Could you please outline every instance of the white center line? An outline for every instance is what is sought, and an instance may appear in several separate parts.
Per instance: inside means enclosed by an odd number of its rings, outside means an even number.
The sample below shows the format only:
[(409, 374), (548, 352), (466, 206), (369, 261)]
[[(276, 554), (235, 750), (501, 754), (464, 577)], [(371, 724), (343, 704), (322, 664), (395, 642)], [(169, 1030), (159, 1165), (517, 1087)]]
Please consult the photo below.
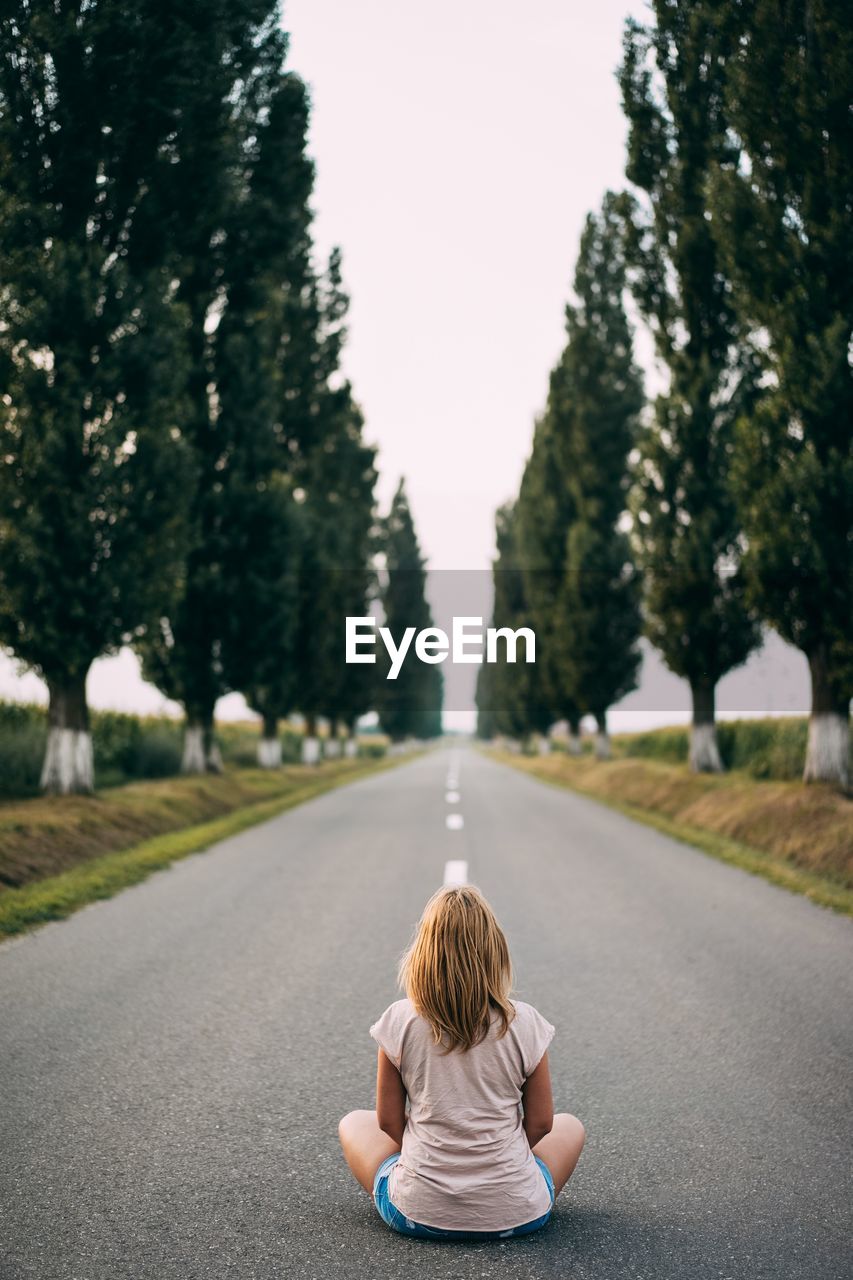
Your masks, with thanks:
[(459, 803), (460, 799), (460, 793), (456, 790), (447, 790), (446, 797), (446, 802), (451, 805)]
[(444, 887), (450, 887), (468, 884), (468, 868), (467, 861), (455, 860), (446, 862), (445, 866), (443, 883)]
[(458, 813), (450, 813), (446, 815), (446, 825), (449, 830), (461, 830), (464, 826), (464, 819), (462, 815)]

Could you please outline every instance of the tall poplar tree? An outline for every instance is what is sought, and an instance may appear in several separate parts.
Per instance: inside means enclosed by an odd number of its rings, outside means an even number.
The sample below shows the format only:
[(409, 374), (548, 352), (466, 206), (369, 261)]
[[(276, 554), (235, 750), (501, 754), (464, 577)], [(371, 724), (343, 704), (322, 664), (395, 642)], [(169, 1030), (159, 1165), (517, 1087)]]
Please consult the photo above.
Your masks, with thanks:
[(629, 540), (621, 524), (626, 506), (628, 455), (636, 437), (638, 415), (643, 402), (642, 381), (633, 359), (632, 337), (623, 302), (626, 274), (621, 218), (612, 195), (606, 197), (600, 214), (588, 216), (581, 241), (574, 281), (575, 300), (565, 309), (568, 338), (560, 377), (552, 387), (551, 421), (559, 467), (574, 508), (566, 535), (563, 571), (554, 602), (557, 681), (597, 723), (597, 754), (605, 759), (610, 753), (607, 725), (607, 709), (635, 687), (640, 660), (638, 641), (641, 629), (639, 579), (633, 565)]
[(727, 6), (725, 105), (728, 144), (712, 199), (716, 239), (736, 286), (733, 299), (744, 324), (757, 324), (767, 336), (769, 375), (766, 395), (740, 422), (736, 445), (736, 481), (748, 547), (745, 564), (754, 598), (765, 618), (808, 658), (813, 692), (804, 780), (850, 784), (849, 709), (853, 686), (853, 377), (849, 357), (853, 335), (853, 125), (849, 101), (853, 79), (853, 29), (848, 8), (820, 1), (755, 0)]
[(641, 197), (628, 203), (635, 298), (655, 337), (658, 352), (668, 371), (669, 383), (639, 441), (641, 456), (637, 479), (637, 538), (645, 581), (646, 632), (672, 671), (689, 682), (693, 704), (690, 761), (695, 770), (720, 770), (715, 727), (715, 687), (722, 676), (743, 662), (759, 640), (757, 625), (745, 599), (743, 574), (740, 570), (741, 532), (730, 480), (734, 422), (756, 396), (757, 362), (739, 322), (708, 212), (709, 182), (726, 144), (721, 110), (720, 7), (689, 0), (653, 0), (654, 23), (647, 28), (629, 19), (619, 81), (629, 125), (627, 176)]
[[(559, 660), (563, 638), (559, 635), (555, 601), (564, 579), (568, 530), (575, 515), (575, 503), (558, 457), (556, 436), (558, 408), (565, 405), (565, 370), (563, 357), (551, 373), (546, 411), (536, 424), (531, 454), (525, 466), (513, 517), (515, 553), (522, 578), (523, 592), (518, 605), (537, 635), (537, 699), (549, 706), (549, 723), (565, 719), (568, 724), (570, 753), (580, 752), (580, 726), (582, 711), (576, 697), (561, 676)], [(509, 539), (509, 530), (503, 527), (510, 517), (504, 512), (499, 518), (498, 533), (499, 544)]]
[(0, 20), (0, 231), (4, 276), (0, 307), (0, 457), (0, 638), (48, 684), (50, 729), (42, 783), (48, 790), (87, 791), (93, 787), (92, 752), (87, 720), (86, 677), (92, 661), (139, 634), (162, 607), (179, 572), (193, 462), (186, 448), (187, 311), (173, 284), (179, 272), (168, 227), (177, 214), (179, 189), (194, 182), (185, 146), (186, 122), (204, 117), (205, 147), (217, 151), (205, 103), (228, 99), (270, 5), (213, 3), (190, 12), (147, 0), (132, 4), (110, 0), (72, 12), (65, 6), (19, 1), (5, 5)]
[[(282, 70), (287, 37), (274, 25), (260, 31), (252, 60), (234, 98), (218, 118), (221, 152), (215, 198), (186, 213), (188, 221), (174, 232), (182, 251), (181, 294), (191, 315), (190, 340), (194, 359), (187, 387), (192, 409), (189, 434), (197, 461), (198, 480), (191, 497), (194, 537), (183, 571), (181, 593), (140, 645), (144, 674), (185, 708), (187, 723), (183, 763), (185, 773), (220, 767), (213, 731), (215, 702), (239, 680), (247, 679), (246, 655), (279, 636), (280, 645), (270, 659), (286, 663), (293, 644), (297, 545), (295, 514), (289, 509), (288, 481), (314, 419), (307, 404), (321, 364), (319, 333), (321, 305), (310, 265), (309, 206), (314, 171), (305, 153), (308, 113), (306, 88), (298, 78)], [(286, 562), (272, 563), (277, 552)]]
[(345, 664), (345, 618), (366, 615), (373, 578), (371, 563), (374, 529), (375, 449), (363, 441), (363, 417), (352, 399), (348, 384), (330, 393), (334, 410), (327, 432), (310, 457), (304, 479), (303, 536), (296, 660), (298, 687), (295, 704), (306, 719), (309, 758), (315, 753), (316, 719), (321, 716), (328, 720), (333, 741), (340, 726), (353, 733), (356, 718), (372, 708), (375, 666)]
[[(386, 580), (382, 594), (386, 625), (398, 646), (407, 628), (414, 627), (416, 632), (432, 626), (431, 610), (426, 597), (426, 570), (402, 478), (383, 523), (380, 543), (385, 559)], [(395, 680), (380, 678), (377, 689), (377, 704), (382, 727), (395, 742), (411, 736), (434, 736), (440, 723), (443, 683), (439, 666), (422, 663), (411, 650)], [(379, 667), (382, 677), (387, 673)]]
[(522, 740), (535, 733), (545, 734), (557, 717), (550, 699), (551, 694), (542, 660), (545, 647), (542, 636), (536, 628), (536, 616), (531, 608), (526, 589), (527, 576), (518, 533), (518, 503), (506, 503), (496, 511), (496, 556), (493, 562), (493, 627), (514, 630), (523, 627), (533, 628), (537, 637), (536, 662), (508, 661), (508, 651), (502, 646), (498, 647), (498, 662), (482, 667), (477, 689), (479, 714), (494, 732)]

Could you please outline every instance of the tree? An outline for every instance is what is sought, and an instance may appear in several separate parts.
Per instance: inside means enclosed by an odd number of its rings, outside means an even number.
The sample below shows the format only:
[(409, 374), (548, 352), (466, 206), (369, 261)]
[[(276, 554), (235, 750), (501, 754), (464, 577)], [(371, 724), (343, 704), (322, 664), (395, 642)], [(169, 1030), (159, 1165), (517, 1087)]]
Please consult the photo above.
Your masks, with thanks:
[(690, 761), (694, 770), (720, 770), (715, 727), (715, 688), (722, 675), (743, 662), (760, 639), (755, 617), (747, 605), (740, 563), (742, 539), (730, 478), (734, 423), (757, 395), (758, 360), (738, 320), (708, 211), (708, 184), (726, 144), (721, 112), (720, 7), (689, 0), (653, 0), (654, 25), (646, 28), (629, 19), (619, 81), (629, 125), (627, 177), (646, 199), (626, 201), (634, 295), (655, 336), (658, 353), (668, 370), (669, 384), (640, 436), (636, 499), (636, 537), (645, 583), (646, 630), (672, 671), (689, 681), (693, 706)]
[(734, 301), (743, 323), (759, 326), (767, 338), (769, 375), (763, 400), (743, 411), (738, 430), (735, 475), (748, 548), (745, 563), (750, 589), (764, 617), (808, 658), (813, 691), (804, 779), (850, 785), (848, 711), (853, 682), (853, 383), (849, 359), (853, 305), (853, 131), (849, 103), (853, 69), (853, 35), (847, 9), (817, 0), (796, 4), (753, 0), (730, 5), (726, 37), (725, 111), (728, 131), (712, 199), (716, 240), (736, 287)]
[(366, 615), (373, 577), (370, 565), (374, 530), (375, 449), (362, 441), (363, 417), (352, 399), (348, 383), (343, 385), (344, 396), (333, 392), (331, 428), (312, 453), (304, 480), (304, 527), (296, 665), (298, 680), (297, 704), (306, 719), (306, 735), (309, 741), (315, 738), (317, 716), (326, 716), (335, 739), (339, 725), (345, 725), (352, 735), (356, 718), (370, 709), (374, 691), (374, 666), (346, 665), (344, 651), (345, 617)]
[[(181, 251), (181, 293), (191, 316), (190, 337), (194, 360), (187, 390), (193, 407), (189, 432), (197, 462), (198, 481), (192, 494), (193, 538), (182, 576), (182, 591), (140, 645), (144, 674), (184, 707), (187, 716), (183, 769), (190, 773), (221, 767), (213, 733), (215, 704), (236, 679), (248, 682), (247, 654), (257, 655), (260, 638), (275, 646), (264, 665), (287, 662), (293, 643), (295, 592), (295, 518), (288, 499), (288, 484), (306, 440), (315, 431), (311, 391), (322, 374), (320, 286), (311, 273), (309, 206), (314, 171), (305, 153), (308, 118), (307, 93), (300, 79), (281, 70), (287, 39), (276, 26), (265, 26), (256, 39), (254, 56), (218, 125), (219, 151), (210, 157), (205, 136), (195, 140), (199, 167), (213, 185), (211, 197), (198, 200), (174, 234)], [(286, 563), (272, 564), (275, 552), (287, 556)], [(263, 681), (271, 699), (272, 681)]]
[(232, 606), (221, 618), (222, 662), (225, 684), (243, 693), (249, 706), (261, 716), (262, 733), (258, 744), (258, 762), (262, 767), (277, 768), (283, 763), (278, 727), (280, 719), (294, 710), (300, 681), (296, 663), (300, 567), (304, 538), (303, 511), (294, 498), (292, 480), (283, 472), (274, 472), (265, 479), (240, 485), (233, 475), (229, 482), (228, 538), (222, 561), (223, 581), (233, 583)]
[[(576, 697), (560, 678), (559, 656), (563, 640), (558, 634), (555, 601), (564, 577), (568, 530), (574, 517), (575, 507), (571, 491), (559, 462), (556, 441), (556, 408), (566, 400), (562, 388), (565, 377), (564, 356), (551, 373), (547, 406), (544, 414), (536, 424), (532, 450), (524, 470), (513, 517), (518, 565), (522, 575), (522, 586), (517, 607), (532, 623), (537, 639), (537, 697), (549, 705), (549, 724), (562, 718), (568, 723), (570, 753), (580, 752), (580, 726), (582, 712)], [(509, 540), (508, 514), (504, 511), (499, 517), (499, 542)]]
[(524, 739), (533, 733), (546, 734), (555, 719), (541, 660), (543, 646), (526, 593), (526, 577), (518, 535), (518, 504), (506, 503), (496, 513), (496, 557), (493, 563), (493, 627), (514, 629), (533, 626), (538, 640), (535, 663), (508, 661), (508, 652), (498, 649), (498, 662), (482, 667), (477, 689), (478, 717), (491, 731), (514, 738)]
[(139, 634), (159, 610), (179, 572), (192, 463), (185, 445), (186, 311), (174, 288), (175, 260), (161, 222), (175, 213), (175, 188), (188, 179), (181, 125), (214, 90), (224, 99), (241, 70), (241, 54), (257, 35), (251, 6), (214, 4), (187, 15), (150, 0), (131, 5), (112, 0), (69, 14), (65, 7), (20, 2), (6, 5), (0, 29), (0, 218), (4, 265), (0, 312), (0, 362), (4, 392), (0, 414), (0, 639), (47, 680), (50, 730), (42, 781), (47, 790), (91, 791), (93, 775), (85, 686), (92, 661)]
[(558, 679), (584, 711), (595, 718), (598, 727), (597, 752), (602, 759), (610, 754), (606, 720), (608, 708), (635, 687), (640, 660), (638, 641), (641, 629), (639, 580), (632, 564), (629, 540), (620, 525), (625, 509), (628, 455), (636, 435), (638, 415), (643, 403), (642, 381), (633, 360), (631, 332), (623, 303), (626, 273), (621, 221), (613, 195), (606, 196), (600, 215), (589, 215), (582, 235), (574, 282), (575, 301), (566, 308), (568, 342), (563, 359), (561, 376), (552, 388), (551, 416), (560, 470), (573, 504), (573, 517), (567, 531), (563, 574), (555, 599)]
[[(390, 631), (395, 643), (399, 645), (407, 628), (415, 628), (416, 633), (433, 625), (426, 593), (426, 572), (402, 478), (382, 527), (381, 544), (385, 559), (386, 577), (382, 598), (386, 626)], [(422, 663), (411, 653), (394, 681), (380, 678), (377, 693), (378, 710), (382, 727), (395, 742), (410, 736), (434, 736), (439, 731), (443, 682), (438, 666)]]

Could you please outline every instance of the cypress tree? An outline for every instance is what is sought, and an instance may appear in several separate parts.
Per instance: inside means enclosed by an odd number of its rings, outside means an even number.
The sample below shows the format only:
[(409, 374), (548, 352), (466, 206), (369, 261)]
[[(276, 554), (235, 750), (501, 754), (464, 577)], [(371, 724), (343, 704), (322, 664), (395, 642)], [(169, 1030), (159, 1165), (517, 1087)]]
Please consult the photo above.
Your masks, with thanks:
[[(302, 403), (318, 362), (319, 303), (310, 265), (309, 207), (314, 172), (305, 154), (308, 108), (304, 84), (281, 69), (287, 38), (276, 26), (263, 27), (235, 100), (219, 123), (215, 198), (190, 213), (175, 233), (182, 250), (181, 292), (191, 316), (190, 339), (194, 358), (187, 391), (193, 408), (190, 433), (197, 462), (198, 482), (192, 495), (193, 543), (185, 562), (180, 595), (140, 646), (145, 675), (185, 708), (187, 723), (183, 767), (189, 773), (221, 767), (212, 729), (218, 696), (248, 680), (247, 660), (265, 644), (276, 644), (266, 663), (287, 662), (294, 644), (298, 526), (291, 506), (292, 474), (312, 412)], [(199, 165), (212, 163), (201, 141)], [(274, 712), (262, 709), (269, 728)]]
[(798, 4), (754, 0), (728, 8), (725, 104), (729, 147), (721, 161), (712, 201), (716, 237), (736, 286), (734, 301), (744, 323), (758, 326), (768, 339), (766, 395), (740, 420), (734, 472), (748, 547), (745, 562), (751, 591), (764, 617), (808, 658), (813, 691), (804, 779), (849, 785), (849, 707), (853, 686), (853, 384), (849, 359), (853, 305), (853, 124), (849, 105), (853, 74), (853, 35), (848, 8), (812, 0)]
[[(550, 723), (565, 718), (569, 731), (569, 751), (576, 755), (580, 750), (580, 726), (582, 711), (575, 695), (561, 677), (559, 658), (563, 640), (558, 633), (555, 603), (560, 587), (564, 580), (568, 530), (575, 515), (575, 503), (558, 458), (556, 435), (558, 412), (564, 404), (565, 361), (564, 356), (551, 373), (547, 406), (535, 429), (532, 451), (524, 470), (514, 514), (515, 535), (523, 590), (518, 602), (537, 635), (537, 696), (545, 700), (550, 708)], [(508, 539), (508, 530), (502, 529), (501, 538)], [(502, 526), (508, 518), (505, 513), (501, 518)]]
[(606, 720), (608, 708), (635, 687), (640, 658), (638, 640), (641, 629), (638, 579), (632, 563), (628, 538), (620, 524), (624, 514), (627, 484), (627, 458), (636, 434), (637, 418), (643, 401), (641, 380), (633, 360), (631, 334), (623, 303), (626, 271), (621, 226), (613, 196), (606, 197), (600, 216), (589, 215), (582, 237), (574, 282), (575, 301), (566, 308), (568, 343), (563, 359), (561, 376), (552, 387), (551, 419), (560, 471), (574, 507), (566, 537), (564, 566), (554, 605), (556, 654), (559, 685), (569, 691), (584, 712), (594, 716), (598, 727), (597, 752), (602, 759), (610, 754)]
[[(426, 596), (426, 571), (402, 478), (382, 525), (380, 545), (385, 559), (386, 579), (382, 595), (386, 626), (392, 634), (395, 644), (399, 645), (407, 628), (414, 627), (416, 632), (432, 626), (431, 612)], [(438, 666), (422, 663), (411, 652), (395, 680), (384, 679), (381, 661), (376, 664), (380, 673), (377, 691), (378, 712), (383, 729), (396, 742), (411, 736), (435, 736), (440, 720), (443, 682)]]
[[(48, 744), (42, 782), (50, 791), (92, 790), (93, 772), (85, 687), (91, 662), (142, 632), (169, 595), (182, 554), (192, 462), (185, 444), (186, 308), (175, 295), (176, 259), (165, 227), (177, 211), (176, 190), (189, 179), (182, 123), (197, 114), (214, 84), (224, 99), (257, 32), (253, 6), (214, 4), (190, 14), (147, 0), (132, 5), (112, 0), (71, 13), (65, 6), (18, 2), (5, 5), (0, 26), (0, 232), (5, 284), (0, 309), (0, 362), (4, 391), (0, 413), (0, 639), (46, 680), (50, 695)], [(235, 63), (223, 87), (224, 66)]]
[[(493, 732), (522, 740), (535, 733), (545, 734), (556, 718), (540, 657), (544, 648), (537, 631), (537, 663), (508, 662), (506, 652), (499, 646), (497, 663), (481, 668), (482, 683), (478, 683), (478, 710)], [(518, 534), (518, 503), (506, 503), (496, 513), (496, 557), (493, 563), (493, 627), (500, 628), (536, 627), (526, 591), (526, 580)]]
[(362, 440), (363, 417), (352, 399), (349, 384), (330, 394), (332, 414), (329, 431), (309, 460), (304, 483), (304, 533), (300, 574), (300, 602), (297, 644), (298, 708), (305, 717), (309, 760), (315, 756), (316, 717), (322, 716), (329, 721), (330, 741), (336, 743), (339, 726), (353, 734), (356, 719), (372, 707), (376, 667), (345, 664), (345, 617), (366, 615), (373, 576), (370, 564), (374, 532), (375, 450)]
[(721, 106), (719, 5), (653, 0), (654, 24), (646, 28), (631, 20), (627, 25), (620, 83), (629, 126), (627, 177), (642, 195), (639, 201), (627, 201), (634, 292), (641, 311), (650, 324), (670, 381), (641, 437), (637, 484), (637, 540), (645, 580), (646, 632), (672, 671), (689, 681), (693, 705), (690, 762), (695, 770), (721, 769), (715, 729), (715, 688), (722, 675), (743, 662), (760, 639), (755, 620), (745, 600), (743, 575), (739, 567), (741, 532), (730, 481), (734, 421), (756, 394), (757, 361), (739, 324), (708, 212), (708, 183), (725, 145)]

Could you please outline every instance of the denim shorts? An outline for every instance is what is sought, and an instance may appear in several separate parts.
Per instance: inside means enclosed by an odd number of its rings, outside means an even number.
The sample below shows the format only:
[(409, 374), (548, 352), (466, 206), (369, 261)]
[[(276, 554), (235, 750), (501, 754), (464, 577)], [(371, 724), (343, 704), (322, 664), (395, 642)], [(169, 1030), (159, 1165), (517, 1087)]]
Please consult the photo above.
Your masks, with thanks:
[(469, 1231), (434, 1228), (409, 1219), (394, 1206), (389, 1197), (388, 1188), (389, 1175), (392, 1167), (400, 1157), (398, 1152), (382, 1162), (375, 1176), (373, 1194), (374, 1203), (382, 1218), (389, 1227), (406, 1236), (424, 1239), (464, 1239), (478, 1241), (505, 1239), (528, 1234), (543, 1226), (549, 1219), (555, 1200), (555, 1190), (552, 1176), (546, 1164), (539, 1157), (534, 1157), (542, 1173), (550, 1192), (551, 1206), (545, 1214), (531, 1221), (504, 1231)]

